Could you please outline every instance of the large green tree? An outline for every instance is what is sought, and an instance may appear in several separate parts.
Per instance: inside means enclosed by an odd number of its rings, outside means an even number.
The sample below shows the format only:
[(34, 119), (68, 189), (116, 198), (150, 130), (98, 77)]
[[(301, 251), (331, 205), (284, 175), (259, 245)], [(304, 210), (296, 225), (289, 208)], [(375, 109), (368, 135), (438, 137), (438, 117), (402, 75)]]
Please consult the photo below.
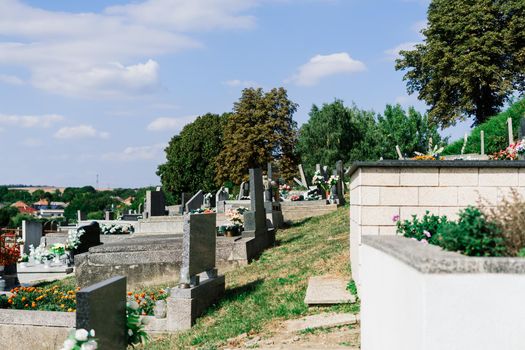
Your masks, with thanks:
[(406, 70), (405, 78), (409, 94), (417, 92), (419, 98), (430, 106), (429, 113), (430, 119), (445, 127), (453, 124), (459, 119), (475, 116), (475, 124), (481, 123), (497, 113), (507, 100), (515, 93), (525, 91), (525, 0), (432, 0), (428, 10), (428, 27), (422, 31), (424, 42), (415, 46), (414, 50), (400, 52), (401, 56), (396, 63), (396, 70)]
[(194, 122), (186, 125), (182, 130), (179, 135), (174, 136), (166, 149), (166, 155), (167, 161), (158, 167), (157, 173), (160, 177), (165, 192), (171, 192), (175, 198), (175, 200), (179, 200), (181, 192), (185, 192), (194, 193), (200, 190), (211, 192), (217, 188), (215, 183), (216, 169), (215, 160), (223, 146), (223, 137), (224, 127), (228, 119), (228, 113), (221, 116), (213, 114), (207, 114), (197, 118)]
[(265, 170), (267, 162), (273, 161), (278, 164), (281, 176), (287, 179), (291, 178), (296, 174), (298, 161), (295, 148), (297, 140), (297, 124), (292, 118), (298, 106), (288, 98), (286, 90), (281, 87), (265, 92), (259, 88), (248, 88), (243, 90), (241, 98), (234, 105), (233, 112), (228, 121), (224, 130), (224, 143), (221, 151), (217, 158), (217, 184), (229, 180), (239, 184), (246, 177), (249, 168), (261, 167)]
[(408, 108), (408, 113), (399, 105), (387, 105), (383, 114), (378, 117), (377, 125), (379, 150), (381, 156), (385, 159), (397, 159), (396, 144), (400, 147), (401, 152), (408, 157), (414, 156), (414, 152), (426, 153), (431, 139), (433, 145), (442, 144), (445, 140), (442, 139), (435, 125), (429, 121), (427, 115), (423, 115), (415, 110), (413, 107)]
[[(360, 143), (365, 141), (364, 138), (372, 132), (375, 125), (373, 112), (363, 111), (354, 106), (350, 108), (345, 106), (342, 100), (336, 100), (331, 103), (325, 103), (320, 107), (313, 105), (309, 114), (309, 120), (300, 128), (298, 143), (298, 150), (301, 156), (301, 160), (303, 164), (309, 170), (314, 169), (315, 164), (330, 165), (334, 165), (336, 161), (341, 160), (345, 163), (349, 162), (354, 155), (357, 158), (368, 158), (368, 154), (362, 154), (371, 150), (364, 147), (359, 147), (360, 153), (352, 152)], [(372, 149), (373, 157), (376, 155)]]

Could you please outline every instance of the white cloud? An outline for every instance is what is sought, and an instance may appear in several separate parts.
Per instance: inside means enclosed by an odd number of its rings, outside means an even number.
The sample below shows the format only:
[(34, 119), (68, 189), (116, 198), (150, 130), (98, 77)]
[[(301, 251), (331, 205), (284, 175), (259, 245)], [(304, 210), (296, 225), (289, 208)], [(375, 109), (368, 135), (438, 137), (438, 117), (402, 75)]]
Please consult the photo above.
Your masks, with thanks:
[(0, 64), (25, 68), (30, 72), (29, 82), (35, 87), (52, 93), (92, 98), (132, 96), (154, 91), (159, 82), (159, 65), (152, 59), (156, 56), (201, 47), (200, 43), (185, 33), (189, 31), (220, 29), (245, 28), (253, 26), (255, 19), (243, 13), (256, 5), (255, 0), (150, 0), (106, 8), (102, 13), (73, 13), (43, 10), (23, 3), (19, 0), (1, 0), (0, 5)]
[(24, 83), (24, 81), (20, 78), (16, 76), (0, 74), (0, 82), (1, 82), (12, 85), (23, 85)]
[(77, 125), (79, 126), (64, 127), (60, 128), (54, 135), (55, 138), (60, 139), (72, 139), (93, 138), (100, 138), (105, 139), (109, 137), (109, 133), (96, 130), (93, 126), (87, 125)]
[(0, 125), (9, 126), (14, 126), (26, 128), (34, 128), (36, 127), (47, 128), (54, 124), (65, 120), (64, 116), (58, 115), (42, 115), (38, 116), (24, 115), (6, 115), (0, 114)]
[(259, 86), (259, 84), (253, 81), (234, 79), (232, 80), (224, 81), (223, 84), (230, 87), (255, 87)]
[(155, 160), (159, 160), (163, 158), (165, 148), (168, 145), (159, 143), (159, 144), (150, 145), (146, 146), (132, 146), (126, 147), (123, 151), (119, 152), (112, 152), (102, 155), (102, 160), (115, 161), (126, 161), (124, 162), (132, 161)]
[(311, 86), (315, 85), (324, 78), (329, 76), (354, 73), (366, 70), (366, 65), (362, 62), (351, 58), (349, 54), (345, 52), (326, 55), (317, 55), (312, 58), (305, 64), (299, 67), (298, 72), (293, 76), (285, 81), (294, 83), (300, 86)]
[(154, 120), (146, 127), (150, 131), (180, 131), (185, 125), (194, 121), (198, 117), (194, 115), (192, 116), (188, 116), (177, 118), (161, 117)]
[(393, 48), (386, 50), (385, 53), (386, 54), (388, 59), (393, 60), (400, 58), (399, 52), (402, 51), (406, 51), (413, 50), (418, 43), (419, 42), (406, 42), (400, 44)]
[(254, 16), (244, 15), (241, 13), (257, 5), (257, 1), (252, 0), (149, 0), (143, 2), (111, 7), (107, 8), (105, 12), (112, 15), (120, 15), (146, 25), (157, 25), (179, 31), (197, 31), (217, 29), (252, 28), (255, 24)]
[(83, 71), (79, 69), (72, 71), (66, 70), (56, 71), (50, 70), (36, 71), (33, 78), (33, 83), (36, 87), (49, 91), (62, 90), (64, 94), (76, 96), (103, 97), (120, 97), (123, 93), (130, 94), (136, 94), (147, 93), (156, 90), (159, 86), (159, 64), (153, 60), (149, 60), (145, 63), (128, 66), (124, 66), (118, 63), (90, 67)]

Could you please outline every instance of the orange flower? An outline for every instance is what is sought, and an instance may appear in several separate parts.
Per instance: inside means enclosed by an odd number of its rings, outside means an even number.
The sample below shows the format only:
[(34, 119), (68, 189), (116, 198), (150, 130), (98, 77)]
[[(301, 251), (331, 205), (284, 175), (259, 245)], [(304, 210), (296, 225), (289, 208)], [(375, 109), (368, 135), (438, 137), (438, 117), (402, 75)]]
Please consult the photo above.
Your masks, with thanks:
[(36, 302), (32, 302), (31, 306), (34, 308), (37, 306)]
[(131, 292), (127, 292), (127, 295), (130, 296), (134, 293)]

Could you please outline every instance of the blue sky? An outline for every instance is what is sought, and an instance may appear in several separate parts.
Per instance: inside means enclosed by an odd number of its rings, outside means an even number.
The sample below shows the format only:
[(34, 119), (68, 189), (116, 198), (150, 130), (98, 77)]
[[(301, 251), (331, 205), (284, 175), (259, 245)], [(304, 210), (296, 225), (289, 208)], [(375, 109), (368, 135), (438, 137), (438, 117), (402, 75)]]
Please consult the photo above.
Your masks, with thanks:
[[(94, 185), (98, 173), (101, 187), (136, 187), (157, 184), (156, 166), (165, 160), (163, 150), (170, 138), (198, 114), (229, 112), (245, 86), (259, 86), (265, 89), (284, 85), (290, 98), (301, 106), (295, 116), (299, 124), (305, 122), (311, 106), (339, 98), (363, 108), (381, 112), (387, 103), (400, 103), (424, 111), (426, 107), (413, 96), (407, 96), (401, 72), (394, 71), (394, 60), (399, 49), (408, 47), (421, 40), (419, 31), (425, 24), (428, 1), (416, 0), (148, 0), (137, 1), (3, 0), (0, 4), (0, 156), (2, 160), (0, 183), (44, 184), (66, 186)], [(459, 137), (466, 131), (466, 123), (444, 133)]]

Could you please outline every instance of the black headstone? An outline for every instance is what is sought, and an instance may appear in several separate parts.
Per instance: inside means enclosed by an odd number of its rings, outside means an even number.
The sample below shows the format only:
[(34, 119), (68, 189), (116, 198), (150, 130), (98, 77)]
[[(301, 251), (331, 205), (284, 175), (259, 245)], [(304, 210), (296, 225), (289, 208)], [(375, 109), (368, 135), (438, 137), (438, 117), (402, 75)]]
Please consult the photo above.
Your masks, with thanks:
[(78, 247), (73, 251), (73, 255), (81, 254), (88, 252), (89, 248), (96, 246), (101, 244), (100, 235), (101, 235), (101, 231), (100, 227), (98, 223), (94, 221), (88, 225), (83, 226), (78, 229), (84, 229), (84, 233), (80, 237), (80, 243)]
[(117, 276), (84, 288), (77, 292), (76, 297), (77, 306), (76, 315), (76, 329), (94, 330), (99, 349), (123, 350), (127, 349), (126, 318), (126, 277)]

